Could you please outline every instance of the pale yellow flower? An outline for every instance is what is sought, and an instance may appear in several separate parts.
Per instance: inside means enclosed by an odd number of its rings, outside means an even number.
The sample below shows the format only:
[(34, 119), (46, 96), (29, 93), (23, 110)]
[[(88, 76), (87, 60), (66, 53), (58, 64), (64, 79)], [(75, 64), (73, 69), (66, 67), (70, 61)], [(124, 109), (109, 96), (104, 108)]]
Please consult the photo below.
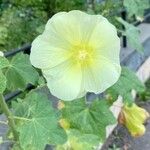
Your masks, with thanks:
[(33, 41), (31, 51), (30, 59), (32, 64), (36, 67), (42, 69), (43, 74), (47, 81), (48, 87), (53, 95), (63, 100), (72, 100), (84, 96), (86, 92), (90, 92), (99, 93), (104, 91), (115, 83), (119, 78), (121, 69), (119, 61), (120, 41), (117, 35), (116, 28), (105, 18), (100, 15), (89, 15), (83, 12), (76, 10), (68, 12), (62, 12), (58, 13), (51, 18), (46, 25), (44, 32)]

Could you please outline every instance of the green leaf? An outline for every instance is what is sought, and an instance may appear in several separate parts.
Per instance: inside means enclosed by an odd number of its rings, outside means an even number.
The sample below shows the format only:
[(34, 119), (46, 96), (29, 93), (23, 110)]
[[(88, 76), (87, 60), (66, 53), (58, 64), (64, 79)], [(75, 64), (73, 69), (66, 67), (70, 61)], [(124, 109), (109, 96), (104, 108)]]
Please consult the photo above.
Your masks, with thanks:
[(18, 143), (14, 144), (11, 150), (20, 150), (20, 147)]
[(46, 83), (45, 78), (42, 76), (40, 76), (38, 82), (39, 85), (42, 86), (40, 85), (45, 85)]
[(0, 69), (2, 69), (9, 66), (9, 61), (4, 57), (0, 56)]
[(86, 103), (84, 99), (79, 99), (69, 102), (64, 102), (65, 106), (62, 110), (62, 117), (67, 120), (70, 124), (70, 127), (74, 129), (77, 129), (83, 133), (88, 134), (93, 134), (98, 136), (100, 138), (98, 139), (104, 141), (106, 134), (106, 129), (105, 129), (107, 125), (114, 124), (116, 120), (115, 119), (113, 115), (109, 109), (109, 106), (108, 106), (106, 101), (104, 100), (100, 100), (102, 101), (95, 100), (89, 107)]
[(5, 91), (6, 87), (6, 78), (0, 69), (0, 93), (3, 93)]
[(0, 22), (0, 36), (1, 34), (0, 39), (0, 45), (4, 45), (7, 41), (6, 42), (7, 34), (7, 29), (3, 24), (2, 26)]
[(31, 93), (27, 95), (25, 99), (17, 101), (19, 102), (17, 103), (13, 103), (12, 106), (14, 110), (14, 115), (18, 117), (14, 117), (19, 120), (17, 123), (17, 129), (19, 133), (19, 140), (20, 144), (23, 149), (24, 150), (30, 149), (31, 150), (43, 150), (46, 144), (63, 144), (66, 140), (66, 134), (64, 130), (58, 125), (59, 117), (58, 112), (52, 108), (52, 104), (51, 103), (47, 98), (47, 96), (41, 93), (31, 92)]
[(74, 129), (69, 129), (71, 130), (67, 130), (68, 140), (64, 145), (58, 145), (56, 148), (56, 150), (64, 150), (68, 149), (77, 150), (94, 150), (94, 147), (98, 146), (100, 142), (98, 136), (96, 136), (92, 134), (85, 134), (79, 131)]
[(141, 83), (141, 82), (135, 74), (135, 73), (128, 69), (129, 68), (123, 67), (122, 66), (122, 70), (121, 75), (118, 81), (111, 87), (105, 92), (109, 94), (112, 96), (115, 101), (120, 94), (123, 98), (124, 102), (133, 102), (134, 100), (131, 94), (132, 89), (136, 90), (138, 92), (143, 92), (145, 89), (145, 87), (143, 83)]
[[(23, 2), (19, 0), (15, 5), (15, 1), (17, 0), (13, 0), (13, 3), (12, 1), (6, 4), (7, 3), (3, 1), (2, 3), (0, 0), (0, 8), (1, 12), (0, 23), (0, 49), (3, 50), (7, 50), (22, 46), (22, 43), (27, 43), (33, 41), (34, 38), (39, 34), (37, 30), (38, 27), (41, 26), (46, 23), (46, 22), (48, 18), (47, 13), (44, 9), (45, 7), (43, 6), (48, 6), (42, 1), (41, 3), (41, 0), (36, 0), (36, 2), (33, 0), (34, 6), (32, 5), (26, 5), (27, 0), (22, 0), (25, 2), (21, 3)], [(31, 11), (31, 7), (33, 8), (32, 11), (32, 13), (26, 13)], [(39, 9), (37, 6), (38, 4), (40, 7)], [(12, 5), (12, 7), (9, 7), (9, 5)], [(42, 4), (42, 5), (39, 4), (43, 3)]]
[(14, 90), (18, 89), (23, 90), (25, 89), (28, 83), (30, 83), (34, 85), (37, 83), (39, 76), (38, 72), (33, 68), (29, 60), (29, 56), (25, 54), (22, 53), (20, 54), (15, 55), (10, 63), (10, 65), (7, 70), (5, 74), (6, 74), (6, 77), (8, 81), (7, 88), (10, 90)]
[(124, 0), (123, 3), (127, 10), (129, 15), (130, 16), (134, 15), (139, 16), (143, 16), (144, 14), (144, 10), (150, 7), (149, 0)]
[(117, 18), (117, 21), (124, 25), (125, 27), (125, 31), (123, 32), (123, 36), (124, 35), (126, 36), (129, 43), (131, 47), (135, 49), (140, 52), (144, 50), (144, 49), (140, 41), (139, 36), (140, 38), (140, 33), (139, 29), (131, 24), (130, 24), (122, 19), (123, 18)]

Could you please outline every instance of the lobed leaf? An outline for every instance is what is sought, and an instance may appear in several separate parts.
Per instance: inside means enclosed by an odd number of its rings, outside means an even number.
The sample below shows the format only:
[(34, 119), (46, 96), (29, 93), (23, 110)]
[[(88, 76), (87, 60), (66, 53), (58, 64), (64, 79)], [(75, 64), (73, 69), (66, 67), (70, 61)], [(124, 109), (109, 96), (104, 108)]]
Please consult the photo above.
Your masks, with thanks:
[(123, 67), (122, 66), (122, 70), (121, 75), (118, 81), (111, 87), (105, 92), (109, 94), (113, 97), (113, 98), (115, 101), (120, 94), (123, 98), (124, 102), (129, 101), (127, 102), (131, 102), (134, 101), (132, 96), (131, 93), (132, 89), (136, 90), (138, 92), (143, 92), (145, 89), (145, 87), (143, 83), (141, 83), (141, 82), (135, 74), (135, 73), (128, 69), (129, 68)]
[(6, 87), (6, 78), (0, 69), (0, 93), (3, 93), (5, 91)]
[(29, 56), (26, 54), (21, 53), (16, 55), (15, 55), (10, 63), (10, 64), (5, 74), (8, 81), (7, 88), (10, 90), (14, 90), (18, 89), (23, 90), (25, 89), (28, 83), (30, 83), (34, 85), (36, 84), (39, 78), (39, 74), (38, 73), (32, 66), (29, 60)]
[(134, 15), (139, 16), (143, 16), (144, 14), (144, 10), (150, 7), (149, 0), (124, 0), (123, 3), (126, 8), (129, 15), (130, 16)]
[(125, 31), (123, 33), (127, 38), (128, 41), (131, 47), (135, 49), (140, 52), (144, 50), (144, 49), (141, 43), (139, 38), (140, 34), (140, 33), (139, 29), (131, 24), (130, 24), (122, 19), (123, 18), (117, 18), (118, 21), (125, 26)]
[(14, 115), (18, 117), (19, 117), (19, 121), (17, 123), (17, 129), (19, 133), (19, 142), (23, 150), (28, 150), (26, 149), (35, 150), (43, 150), (47, 143), (48, 144), (53, 144), (51, 145), (58, 144), (63, 144), (66, 140), (67, 139), (65, 131), (60, 127), (58, 123), (59, 117), (58, 112), (52, 108), (52, 106), (50, 102), (44, 94), (33, 92), (29, 93), (24, 100), (18, 100), (18, 103), (14, 102), (12, 106), (14, 110)]
[(113, 115), (109, 109), (109, 106), (108, 106), (106, 101), (105, 100), (101, 100), (101, 101), (96, 100), (89, 106), (88, 106), (83, 98), (73, 101), (69, 102), (64, 102), (65, 106), (62, 110), (62, 117), (67, 120), (70, 124), (70, 128), (73, 129), (77, 129), (81, 132), (87, 134), (91, 134), (95, 135), (99, 137), (99, 140), (103, 141), (105, 139), (106, 133), (106, 126), (112, 124), (114, 124), (116, 120), (115, 119)]
[(0, 69), (2, 69), (9, 66), (9, 61), (4, 57), (0, 56)]
[(68, 149), (79, 150), (93, 150), (97, 147), (95, 146), (98, 146), (100, 142), (98, 136), (96, 136), (92, 134), (85, 134), (79, 131), (74, 129), (69, 129), (71, 130), (67, 130), (68, 140), (64, 145), (58, 145), (56, 148), (56, 150), (64, 150)]

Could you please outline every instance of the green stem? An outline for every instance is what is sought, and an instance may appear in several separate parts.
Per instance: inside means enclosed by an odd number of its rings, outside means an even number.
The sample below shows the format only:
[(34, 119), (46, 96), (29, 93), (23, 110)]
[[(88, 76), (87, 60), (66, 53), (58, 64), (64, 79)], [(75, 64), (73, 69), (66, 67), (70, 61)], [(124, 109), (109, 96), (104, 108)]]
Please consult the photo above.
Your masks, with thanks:
[(18, 135), (16, 129), (15, 128), (15, 124), (13, 116), (6, 103), (2, 94), (0, 94), (0, 105), (3, 112), (6, 116), (8, 120), (8, 123), (10, 127), (14, 137), (14, 140), (17, 140), (18, 139)]

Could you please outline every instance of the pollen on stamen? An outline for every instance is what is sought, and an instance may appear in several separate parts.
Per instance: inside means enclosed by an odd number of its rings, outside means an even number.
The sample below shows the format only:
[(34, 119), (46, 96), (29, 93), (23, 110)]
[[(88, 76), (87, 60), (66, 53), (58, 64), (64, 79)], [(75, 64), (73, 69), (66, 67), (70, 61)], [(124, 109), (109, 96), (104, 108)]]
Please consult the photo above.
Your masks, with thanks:
[(85, 50), (80, 50), (78, 54), (78, 58), (81, 60), (87, 59), (86, 58), (88, 54)]

